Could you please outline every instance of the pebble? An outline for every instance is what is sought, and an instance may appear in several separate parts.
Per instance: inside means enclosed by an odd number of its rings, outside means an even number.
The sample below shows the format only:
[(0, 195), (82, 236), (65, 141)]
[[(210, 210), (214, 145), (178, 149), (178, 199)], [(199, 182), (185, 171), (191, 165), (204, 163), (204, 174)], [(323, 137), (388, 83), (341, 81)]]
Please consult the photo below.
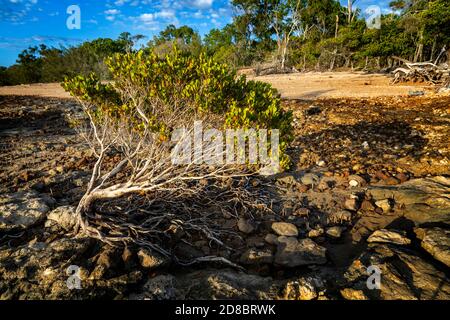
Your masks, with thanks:
[(237, 225), (239, 230), (240, 231), (246, 234), (250, 234), (251, 233), (256, 229), (253, 223), (246, 219), (242, 218), (241, 217), (238, 221)]
[(337, 239), (341, 237), (343, 230), (343, 228), (338, 226), (334, 226), (327, 229), (326, 234), (331, 237)]

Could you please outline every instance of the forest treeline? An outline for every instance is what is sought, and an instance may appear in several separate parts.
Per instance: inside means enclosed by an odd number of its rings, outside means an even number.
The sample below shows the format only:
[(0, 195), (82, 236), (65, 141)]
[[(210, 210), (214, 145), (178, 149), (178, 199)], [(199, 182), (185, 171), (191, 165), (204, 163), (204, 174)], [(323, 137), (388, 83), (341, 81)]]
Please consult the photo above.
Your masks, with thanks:
[(139, 45), (146, 37), (125, 32), (116, 39), (102, 38), (85, 42), (77, 46), (56, 48), (43, 45), (28, 48), (19, 54), (16, 64), (9, 67), (0, 67), (0, 85), (61, 81), (65, 76), (84, 75), (94, 72), (103, 79), (109, 79), (109, 72), (104, 63), (105, 58), (115, 53), (123, 53), (141, 49), (163, 55), (175, 45), (186, 54), (198, 55), (204, 53), (235, 68), (251, 66), (257, 69), (269, 64), (281, 72), (288, 70), (331, 70), (339, 68), (351, 68), (355, 70), (380, 70), (392, 67), (402, 59), (414, 62), (444, 60), (450, 55), (450, 0), (396, 0), (390, 3), (392, 13), (381, 15), (381, 28), (368, 28), (365, 14), (355, 7), (355, 0), (348, 0), (348, 5), (342, 6), (337, 0), (232, 0), (236, 13), (232, 22), (221, 29), (213, 29), (202, 38), (192, 27), (170, 25), (144, 45)]

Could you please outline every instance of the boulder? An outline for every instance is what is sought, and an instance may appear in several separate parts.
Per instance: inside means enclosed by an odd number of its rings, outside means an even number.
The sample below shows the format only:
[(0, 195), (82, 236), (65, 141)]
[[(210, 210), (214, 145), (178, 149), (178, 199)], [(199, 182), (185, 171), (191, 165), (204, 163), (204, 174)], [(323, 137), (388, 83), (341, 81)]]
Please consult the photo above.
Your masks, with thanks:
[(75, 212), (76, 208), (72, 206), (61, 206), (53, 210), (48, 214), (46, 223), (45, 224), (46, 227), (51, 227), (55, 225), (58, 226), (67, 231), (69, 231), (73, 229), (77, 222)]
[(288, 267), (295, 267), (316, 264), (323, 264), (327, 262), (326, 255), (326, 249), (320, 246), (310, 239), (303, 239), (298, 241), (297, 239), (290, 237), (279, 237), (279, 242), (274, 262), (278, 265)]
[(1, 195), (0, 198), (0, 232), (3, 231), (19, 230), (28, 228), (44, 220), (48, 212), (50, 211), (50, 206), (55, 202), (52, 198), (45, 196), (41, 196), (33, 191), (23, 192), (17, 192), (17, 193)]
[(282, 222), (276, 222), (272, 223), (272, 230), (277, 234), (281, 236), (293, 237), (297, 237), (298, 235), (298, 230), (296, 226), (294, 224)]
[(440, 228), (434, 227), (436, 228), (416, 228), (415, 232), (417, 236), (421, 241), (421, 246), (437, 260), (441, 262), (450, 267), (450, 230), (445, 230)]
[(367, 242), (372, 243), (390, 243), (398, 245), (409, 245), (412, 241), (406, 237), (404, 232), (382, 229), (380, 230), (376, 230), (367, 240)]

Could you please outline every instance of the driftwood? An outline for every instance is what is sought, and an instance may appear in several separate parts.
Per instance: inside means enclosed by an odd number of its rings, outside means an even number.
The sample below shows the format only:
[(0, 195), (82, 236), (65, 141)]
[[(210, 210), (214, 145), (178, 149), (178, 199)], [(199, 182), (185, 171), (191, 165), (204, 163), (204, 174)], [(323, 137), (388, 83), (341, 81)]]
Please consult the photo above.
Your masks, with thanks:
[(445, 46), (434, 62), (429, 61), (425, 62), (414, 63), (402, 58), (395, 56), (391, 57), (404, 63), (405, 67), (399, 67), (393, 71), (394, 78), (391, 82), (392, 85), (401, 82), (423, 82), (432, 85), (445, 86), (449, 86), (450, 82), (450, 70), (447, 63), (438, 64), (439, 61), (446, 49)]

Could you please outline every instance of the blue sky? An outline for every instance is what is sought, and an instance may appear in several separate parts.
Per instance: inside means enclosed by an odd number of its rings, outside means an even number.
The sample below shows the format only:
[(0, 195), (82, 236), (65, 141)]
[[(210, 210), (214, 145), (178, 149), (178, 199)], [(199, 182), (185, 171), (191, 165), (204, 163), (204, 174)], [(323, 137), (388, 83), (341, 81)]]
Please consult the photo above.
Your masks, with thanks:
[[(181, 25), (186, 24), (191, 26), (203, 35), (213, 28), (220, 28), (230, 22), (234, 13), (229, 0), (88, 0), (0, 0), (0, 65), (7, 66), (15, 63), (18, 53), (29, 46), (44, 43), (55, 46), (63, 45), (67, 46), (76, 44), (86, 40), (90, 40), (100, 37), (107, 37), (116, 38), (122, 31), (127, 31), (133, 34), (142, 34), (150, 38), (169, 24)], [(70, 5), (78, 5), (81, 10), (81, 29), (69, 30), (66, 26), (66, 21), (69, 16), (66, 11)], [(389, 1), (383, 0), (360, 0), (356, 2), (360, 8), (364, 8), (371, 4), (384, 5)], [(340, 1), (346, 4), (346, 0)]]

